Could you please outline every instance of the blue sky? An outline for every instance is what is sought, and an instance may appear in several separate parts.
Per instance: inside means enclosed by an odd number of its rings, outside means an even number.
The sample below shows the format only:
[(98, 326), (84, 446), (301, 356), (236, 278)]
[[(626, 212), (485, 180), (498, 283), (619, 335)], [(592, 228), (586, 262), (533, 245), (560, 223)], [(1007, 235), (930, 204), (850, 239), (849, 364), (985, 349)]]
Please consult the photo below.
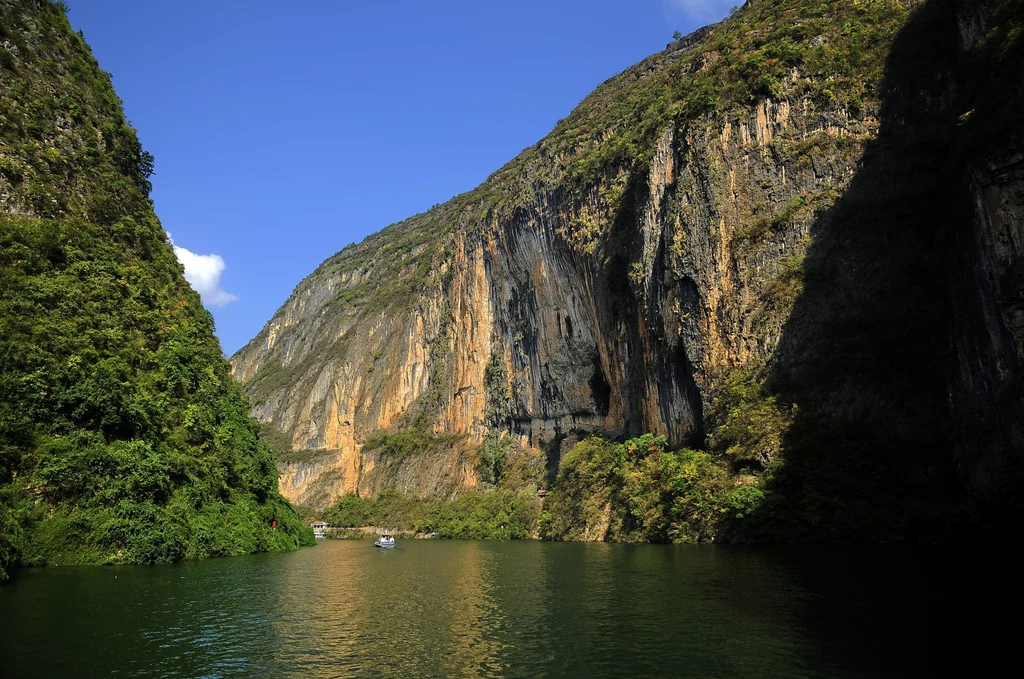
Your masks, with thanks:
[(599, 83), (665, 46), (675, 29), (684, 33), (724, 16), (736, 0), (521, 0), (493, 3), (465, 0), (301, 3), (255, 0), (140, 2), (136, 0), (69, 0), (71, 24), (82, 30), (104, 70), (108, 70), (145, 147), (156, 157), (153, 197), (159, 217), (172, 237), (191, 279), (215, 317), (223, 348), (229, 356), (257, 333), (303, 277), (343, 246), (468, 190), (545, 134)]

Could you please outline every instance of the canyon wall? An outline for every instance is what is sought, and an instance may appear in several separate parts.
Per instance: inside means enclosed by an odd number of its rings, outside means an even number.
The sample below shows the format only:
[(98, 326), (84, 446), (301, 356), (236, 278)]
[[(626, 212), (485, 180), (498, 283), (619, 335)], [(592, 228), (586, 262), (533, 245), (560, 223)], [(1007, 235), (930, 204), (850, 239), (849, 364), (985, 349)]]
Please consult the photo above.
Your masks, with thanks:
[[(1017, 19), (1012, 2), (812, 2), (749, 2), (726, 21), (688, 36), (603, 84), (550, 134), (471, 192), (348, 247), (307, 277), (259, 335), (233, 357), (234, 373), (247, 387), (256, 417), (283, 434), (281, 491), (292, 500), (323, 507), (349, 492), (372, 495), (390, 484), (417, 494), (450, 496), (477, 487), (478, 448), (487, 437), (507, 432), (520, 448), (540, 448), (553, 474), (567, 445), (590, 432), (623, 437), (652, 431), (676, 446), (706, 447), (729, 458), (738, 472), (765, 474), (783, 508), (805, 504), (812, 485), (821, 511), (840, 517), (852, 507), (879, 504), (863, 531), (907, 530), (905, 494), (958, 493), (993, 482), (1019, 450), (1020, 305), (1017, 278), (1021, 199), (1019, 116), (987, 117), (1021, 104), (1019, 65), (1004, 61), (1019, 45), (1019, 34), (992, 37), (992, 25)], [(455, 437), (429, 454), (387, 457), (382, 436), (408, 430)], [(986, 68), (1005, 97), (968, 104), (977, 69)], [(864, 478), (886, 477), (885, 501)], [(979, 427), (1001, 442), (994, 446), (976, 440)]]

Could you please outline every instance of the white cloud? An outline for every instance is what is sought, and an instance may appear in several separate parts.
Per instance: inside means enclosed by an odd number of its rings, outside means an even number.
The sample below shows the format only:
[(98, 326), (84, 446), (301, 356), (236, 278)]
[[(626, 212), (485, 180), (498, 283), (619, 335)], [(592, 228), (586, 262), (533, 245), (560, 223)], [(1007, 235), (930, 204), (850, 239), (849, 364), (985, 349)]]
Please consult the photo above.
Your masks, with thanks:
[(179, 246), (173, 245), (174, 252), (185, 269), (185, 278), (200, 295), (204, 303), (209, 306), (222, 307), (238, 299), (236, 295), (224, 291), (220, 286), (220, 278), (226, 267), (224, 259), (217, 254), (199, 255)]
[(728, 14), (730, 9), (734, 6), (741, 6), (745, 0), (663, 0), (668, 9), (674, 13), (680, 13), (689, 20), (704, 22), (713, 22), (721, 19)]

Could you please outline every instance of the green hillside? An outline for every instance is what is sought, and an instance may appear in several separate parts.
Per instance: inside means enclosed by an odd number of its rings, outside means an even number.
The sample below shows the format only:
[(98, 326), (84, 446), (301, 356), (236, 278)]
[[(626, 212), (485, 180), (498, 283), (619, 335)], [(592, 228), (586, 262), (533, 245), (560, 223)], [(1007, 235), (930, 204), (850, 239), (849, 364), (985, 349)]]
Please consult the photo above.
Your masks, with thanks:
[(148, 199), (153, 159), (140, 145), (105, 72), (101, 71), (81, 36), (72, 32), (60, 3), (0, 0), (0, 581), (14, 564), (149, 563), (287, 549), (312, 542), (312, 536), (276, 489), (276, 467), (214, 337), (212, 318), (188, 284)]

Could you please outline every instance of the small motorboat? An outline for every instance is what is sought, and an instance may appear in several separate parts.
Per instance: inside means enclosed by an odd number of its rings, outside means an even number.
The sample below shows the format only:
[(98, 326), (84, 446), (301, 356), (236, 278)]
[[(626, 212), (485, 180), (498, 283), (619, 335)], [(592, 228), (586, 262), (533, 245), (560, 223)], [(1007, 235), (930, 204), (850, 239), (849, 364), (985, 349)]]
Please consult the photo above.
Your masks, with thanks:
[(389, 534), (381, 534), (375, 541), (375, 546), (379, 548), (393, 548), (397, 545), (393, 536)]

